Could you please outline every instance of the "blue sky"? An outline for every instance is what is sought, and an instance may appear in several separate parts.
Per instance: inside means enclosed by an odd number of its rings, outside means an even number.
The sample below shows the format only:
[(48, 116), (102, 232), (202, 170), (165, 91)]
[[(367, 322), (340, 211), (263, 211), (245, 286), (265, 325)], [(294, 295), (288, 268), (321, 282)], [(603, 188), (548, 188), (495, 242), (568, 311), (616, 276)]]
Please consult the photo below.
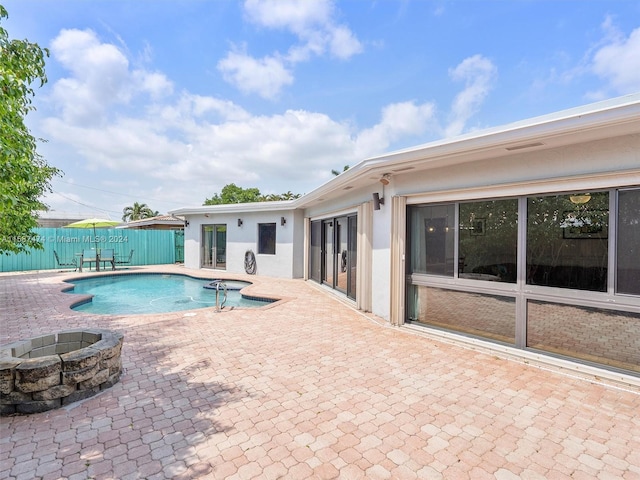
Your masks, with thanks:
[(332, 171), (382, 153), (640, 91), (640, 0), (469, 0), (463, 1), (197, 0), (0, 0), (10, 15), (3, 23), (11, 38), (26, 38), (52, 51), (47, 63), (48, 83), (35, 94), (36, 111), (27, 117), (33, 135), (49, 140), (38, 149), (48, 162), (64, 171), (45, 200), (56, 214), (120, 218), (124, 207), (140, 201), (163, 213), (175, 208), (199, 205), (230, 183), (267, 193), (306, 193), (332, 179)]

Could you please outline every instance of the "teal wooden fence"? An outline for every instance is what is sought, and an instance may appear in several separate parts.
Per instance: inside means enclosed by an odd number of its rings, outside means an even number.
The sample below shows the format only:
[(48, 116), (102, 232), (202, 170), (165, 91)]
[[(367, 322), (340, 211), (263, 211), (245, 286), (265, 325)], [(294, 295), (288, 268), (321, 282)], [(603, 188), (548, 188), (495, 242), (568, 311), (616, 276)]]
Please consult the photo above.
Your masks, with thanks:
[(28, 253), (13, 254), (5, 255), (0, 253), (0, 272), (59, 269), (54, 256), (54, 249), (62, 261), (73, 258), (85, 249), (96, 248), (112, 248), (117, 256), (125, 256), (129, 254), (130, 250), (134, 250), (131, 265), (145, 265), (172, 264), (177, 261), (176, 256), (175, 233), (170, 230), (97, 229), (94, 237), (94, 229), (54, 228), (35, 228), (34, 232), (43, 244), (45, 250), (32, 250)]

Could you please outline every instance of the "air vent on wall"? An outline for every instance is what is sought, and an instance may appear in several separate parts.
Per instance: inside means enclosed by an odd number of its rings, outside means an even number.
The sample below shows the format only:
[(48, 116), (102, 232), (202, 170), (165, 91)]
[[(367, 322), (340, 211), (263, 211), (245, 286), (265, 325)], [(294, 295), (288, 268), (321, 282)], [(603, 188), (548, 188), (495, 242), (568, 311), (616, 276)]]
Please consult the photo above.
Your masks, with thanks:
[(517, 145), (505, 148), (506, 150), (511, 151), (524, 149), (536, 147), (545, 145), (541, 142), (534, 142), (536, 143), (531, 143), (527, 144)]

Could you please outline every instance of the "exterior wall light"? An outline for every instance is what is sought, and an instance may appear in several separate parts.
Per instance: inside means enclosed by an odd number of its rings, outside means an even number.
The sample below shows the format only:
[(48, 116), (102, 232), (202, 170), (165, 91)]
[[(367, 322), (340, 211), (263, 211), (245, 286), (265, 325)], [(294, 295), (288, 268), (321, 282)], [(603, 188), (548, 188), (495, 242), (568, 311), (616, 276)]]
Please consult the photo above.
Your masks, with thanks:
[(386, 173), (378, 180), (382, 185), (382, 196), (376, 192), (377, 193), (373, 193), (373, 210), (380, 210), (380, 206), (384, 204), (384, 187), (390, 183), (391, 174)]
[(239, 218), (237, 221), (237, 226), (240, 227), (243, 225), (243, 220)]
[(381, 195), (376, 192), (372, 194), (373, 196), (373, 209), (376, 210), (380, 210), (380, 206), (385, 204), (384, 203), (384, 198), (379, 196)]
[(286, 219), (285, 217), (281, 217), (280, 224), (281, 222), (281, 226), (284, 226), (286, 223)]

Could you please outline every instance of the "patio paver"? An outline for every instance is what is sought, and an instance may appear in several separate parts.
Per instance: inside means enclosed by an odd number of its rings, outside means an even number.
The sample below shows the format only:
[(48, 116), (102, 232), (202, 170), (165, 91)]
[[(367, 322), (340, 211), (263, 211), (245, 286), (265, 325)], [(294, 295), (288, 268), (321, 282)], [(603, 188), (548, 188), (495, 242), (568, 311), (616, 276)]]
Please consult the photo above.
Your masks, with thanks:
[[(94, 397), (60, 409), (38, 414), (0, 418), (0, 479), (277, 479), (285, 479), (538, 478), (640, 478), (640, 391), (635, 387), (595, 381), (513, 361), (488, 351), (474, 350), (388, 326), (373, 316), (365, 316), (331, 294), (305, 281), (225, 275), (255, 281), (254, 294), (287, 296), (287, 301), (259, 310), (239, 309), (216, 313), (211, 309), (138, 316), (103, 316), (78, 313), (67, 309), (74, 296), (60, 292), (62, 279), (89, 274), (40, 272), (0, 275), (0, 342), (4, 343), (70, 328), (94, 327), (121, 331), (125, 336), (122, 358), (125, 372), (117, 384)], [(201, 275), (207, 273), (169, 266), (139, 269)]]

